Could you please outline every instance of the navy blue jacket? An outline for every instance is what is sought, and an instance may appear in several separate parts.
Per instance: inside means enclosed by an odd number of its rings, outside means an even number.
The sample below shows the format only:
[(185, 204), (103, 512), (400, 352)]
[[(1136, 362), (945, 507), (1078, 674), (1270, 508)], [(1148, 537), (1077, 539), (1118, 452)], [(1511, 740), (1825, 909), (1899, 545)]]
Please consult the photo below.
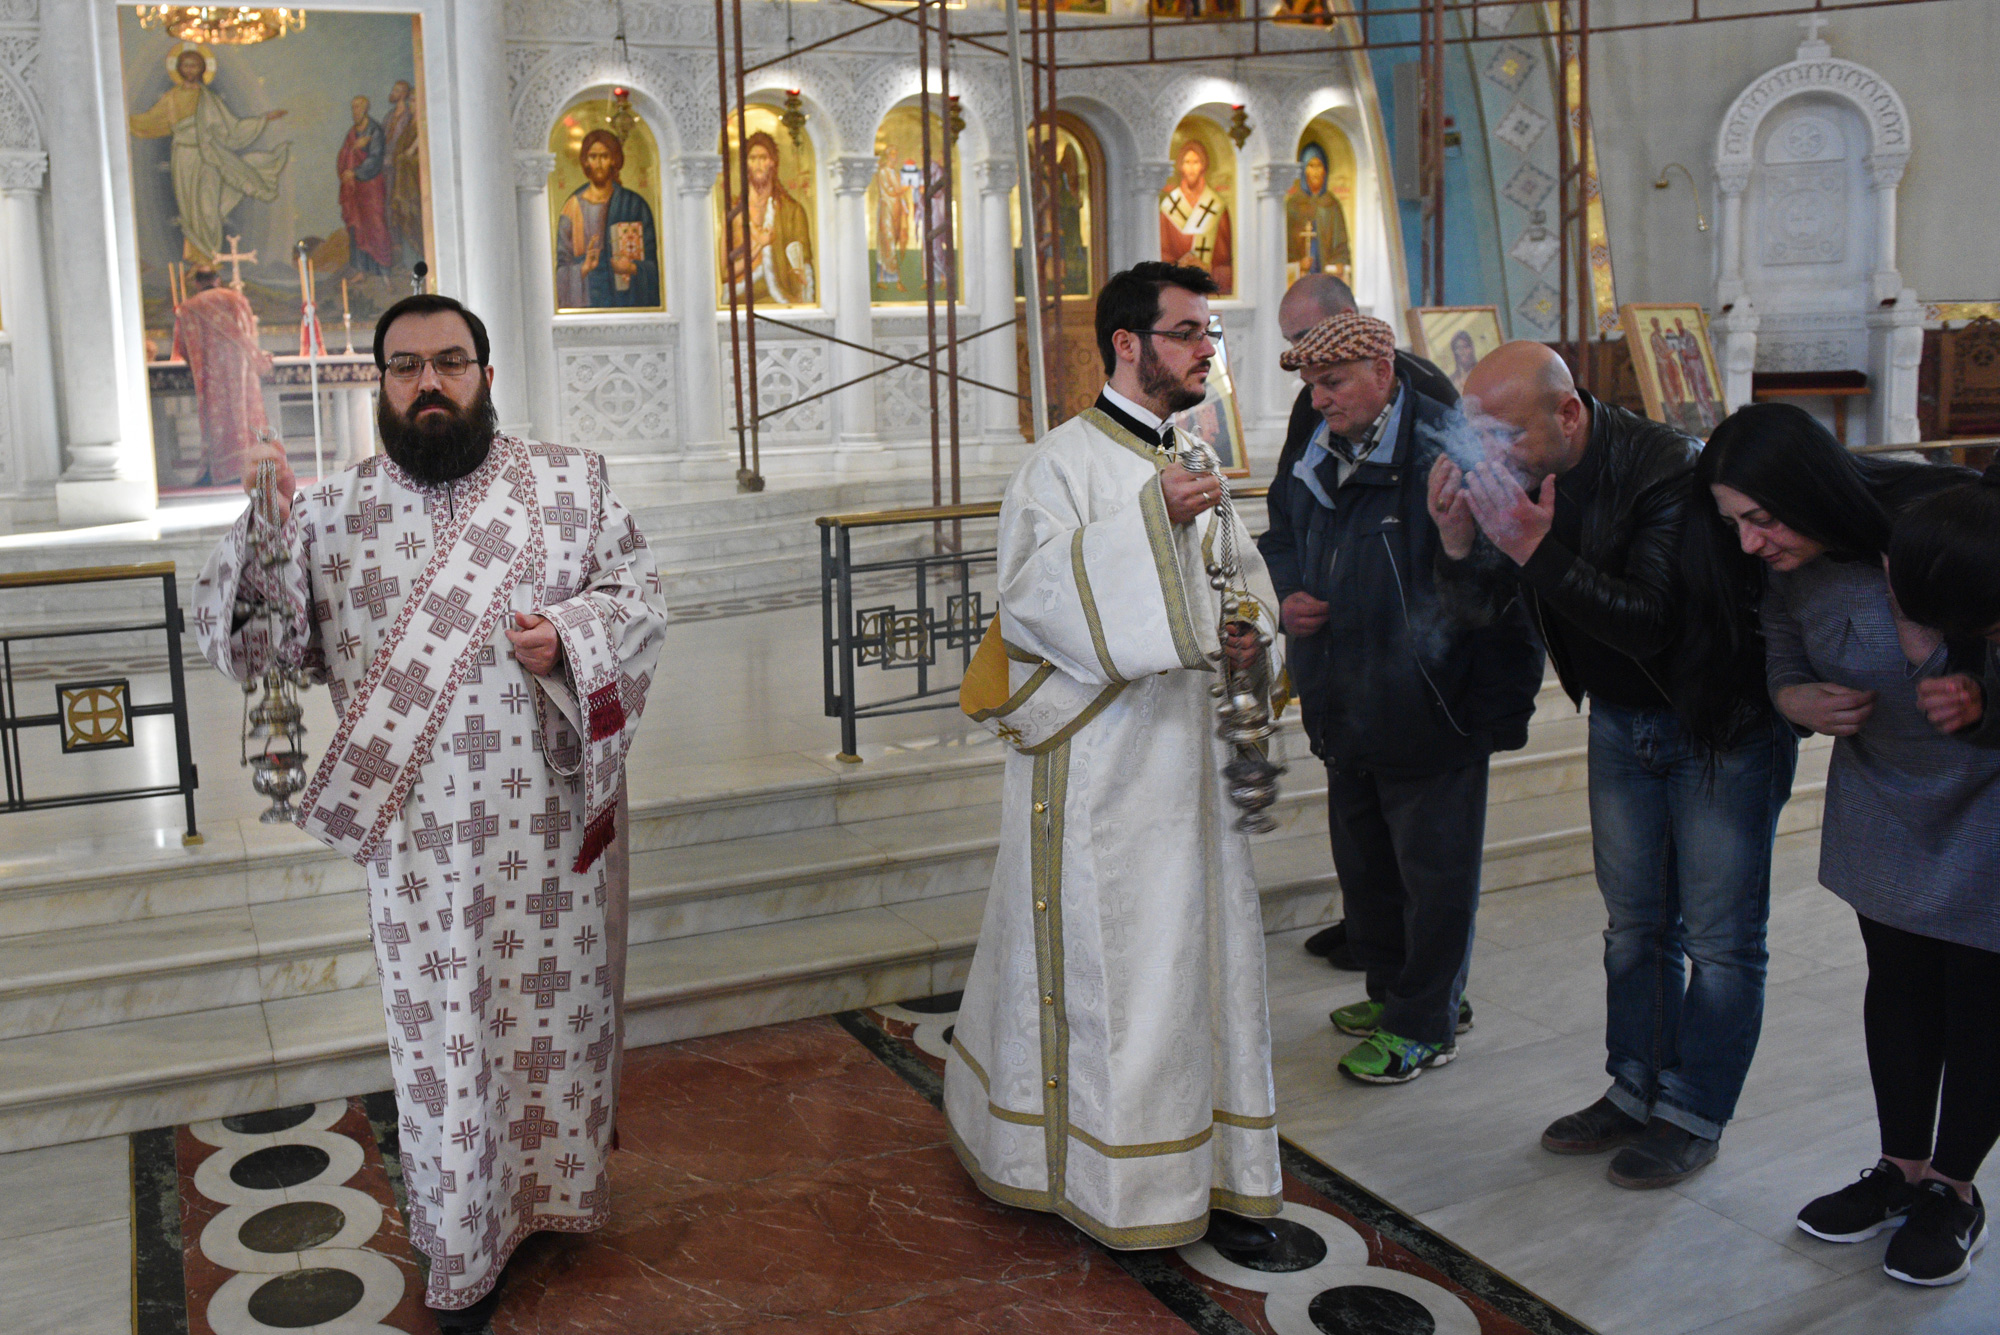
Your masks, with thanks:
[(1332, 460), (1322, 462), (1322, 484), (1337, 504), (1330, 511), (1288, 470), (1274, 478), (1267, 501), (1271, 526), (1258, 542), (1280, 600), (1300, 590), (1329, 603), (1328, 621), (1313, 635), (1288, 637), (1288, 668), (1314, 754), (1341, 768), (1412, 777), (1448, 771), (1524, 745), (1544, 662), (1511, 571), (1443, 561), (1425, 498), (1433, 447), (1419, 439), (1419, 426), (1442, 429), (1454, 411), (1413, 389), (1399, 367), (1403, 404), (1395, 448), (1387, 461), (1367, 461), (1336, 491)]

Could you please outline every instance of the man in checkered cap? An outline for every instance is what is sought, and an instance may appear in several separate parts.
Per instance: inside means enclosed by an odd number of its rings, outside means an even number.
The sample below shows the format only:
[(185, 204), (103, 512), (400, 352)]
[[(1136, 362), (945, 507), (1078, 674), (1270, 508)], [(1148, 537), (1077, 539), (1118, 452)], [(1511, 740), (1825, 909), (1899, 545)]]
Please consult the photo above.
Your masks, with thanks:
[(1339, 1061), (1343, 1074), (1366, 1083), (1402, 1084), (1454, 1059), (1457, 1034), (1470, 1027), (1470, 1007), (1462, 1001), (1477, 906), (1490, 754), (1523, 747), (1543, 664), (1517, 591), (1497, 568), (1443, 562), (1425, 501), (1428, 469), (1445, 439), (1464, 428), (1455, 411), (1420, 391), (1396, 361), (1392, 326), (1351, 310), (1312, 325), (1279, 359), (1283, 369), (1299, 371), (1324, 422), (1288, 471), (1275, 478), (1268, 497), (1270, 528), (1258, 541), (1281, 603), (1289, 668), (1312, 748), (1327, 766), (1329, 829), (1352, 950), (1365, 971), (1368, 998), (1332, 1012), (1336, 1027), (1362, 1040)]

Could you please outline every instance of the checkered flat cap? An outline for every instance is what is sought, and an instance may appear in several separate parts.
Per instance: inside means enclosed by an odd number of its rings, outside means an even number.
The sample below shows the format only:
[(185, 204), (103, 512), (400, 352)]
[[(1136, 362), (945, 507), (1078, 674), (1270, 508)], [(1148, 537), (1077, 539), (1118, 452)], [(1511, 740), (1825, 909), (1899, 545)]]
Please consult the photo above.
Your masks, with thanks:
[(1394, 355), (1395, 339), (1393, 327), (1381, 320), (1355, 311), (1347, 311), (1325, 319), (1304, 333), (1292, 347), (1280, 354), (1280, 367), (1287, 371), (1296, 371), (1304, 367), (1389, 357)]

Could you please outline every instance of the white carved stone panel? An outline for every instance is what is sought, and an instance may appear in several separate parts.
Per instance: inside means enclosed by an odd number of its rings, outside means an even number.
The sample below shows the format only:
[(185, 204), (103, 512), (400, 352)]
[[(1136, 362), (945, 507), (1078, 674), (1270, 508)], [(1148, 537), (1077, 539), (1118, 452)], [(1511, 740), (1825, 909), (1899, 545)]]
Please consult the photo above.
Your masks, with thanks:
[(559, 372), (567, 442), (571, 444), (613, 453), (670, 449), (679, 439), (675, 393), (678, 376), (675, 351), (671, 346), (615, 347), (560, 348)]
[[(831, 395), (804, 402), (798, 402), (829, 387), (830, 358), (827, 344), (816, 341), (760, 341), (757, 348), (758, 412), (764, 415), (760, 435), (767, 439), (776, 437), (791, 440), (824, 439), (831, 434)], [(735, 428), (734, 395), (724, 392), (729, 429)]]
[[(918, 365), (896, 367), (875, 380), (878, 430), (888, 439), (930, 438), (930, 394), (928, 368), (922, 363), (929, 344), (919, 338), (878, 338), (877, 345), (885, 353), (920, 361)], [(971, 439), (978, 429), (978, 410), (976, 400), (982, 392), (960, 382), (960, 440)], [(941, 417), (948, 412), (949, 383), (944, 352), (939, 350), (938, 400)], [(960, 349), (960, 375), (977, 375), (971, 349)], [(960, 334), (970, 332), (964, 325)]]
[(1768, 167), (1763, 181), (1766, 217), (1762, 262), (1773, 265), (1842, 263), (1846, 257), (1847, 219), (1847, 169), (1839, 162), (1825, 164), (1803, 163)]

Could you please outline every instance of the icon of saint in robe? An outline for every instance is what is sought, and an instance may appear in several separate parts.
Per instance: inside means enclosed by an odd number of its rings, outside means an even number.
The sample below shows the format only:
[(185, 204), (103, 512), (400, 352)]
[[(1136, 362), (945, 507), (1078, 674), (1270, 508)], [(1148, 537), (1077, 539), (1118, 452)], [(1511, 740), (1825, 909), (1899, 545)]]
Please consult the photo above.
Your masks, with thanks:
[(598, 129), (585, 136), (579, 151), (579, 164), (588, 179), (567, 198), (557, 219), (555, 243), (557, 307), (561, 308), (657, 307), (661, 304), (657, 236), (653, 211), (643, 196), (619, 183), (625, 157), (621, 140), (609, 130)]
[[(748, 167), (748, 190), (734, 203), (719, 258), (729, 282), (737, 288), (740, 301), (747, 277), (754, 300), (761, 304), (811, 305), (816, 300), (817, 279), (809, 216), (805, 207), (779, 180), (780, 152), (774, 136), (760, 129), (748, 137), (745, 150)], [(746, 213), (750, 220), (748, 238), (743, 234)]]
[(1300, 178), (1289, 187), (1285, 201), (1287, 228), (1287, 261), (1295, 276), (1316, 273), (1332, 273), (1346, 278), (1351, 266), (1348, 231), (1342, 205), (1332, 189), (1326, 152), (1318, 143), (1308, 143), (1300, 156)]
[(1209, 272), (1224, 294), (1233, 293), (1233, 274), (1231, 222), (1227, 203), (1212, 189), (1207, 179), (1210, 166), (1208, 150), (1198, 139), (1188, 139), (1178, 156), (1178, 180), (1162, 193), (1159, 206), (1161, 258), (1167, 262), (1194, 266)]
[(222, 251), (225, 220), (245, 196), (267, 202), (275, 200), (292, 145), (253, 149), (269, 123), (288, 114), (282, 109), (239, 119), (206, 84), (214, 77), (206, 55), (199, 48), (184, 43), (170, 57), (175, 83), (149, 110), (128, 116), (129, 131), (135, 139), (171, 138), (169, 167), (183, 245), (183, 261), (198, 266), (210, 265)]
[(388, 218), (389, 161), (387, 139), (383, 126), (369, 115), (370, 99), (357, 95), (351, 102), (353, 122), (342, 143), (336, 162), (341, 216), (348, 232), (350, 262), (363, 273), (387, 274), (393, 266), (396, 256)]

